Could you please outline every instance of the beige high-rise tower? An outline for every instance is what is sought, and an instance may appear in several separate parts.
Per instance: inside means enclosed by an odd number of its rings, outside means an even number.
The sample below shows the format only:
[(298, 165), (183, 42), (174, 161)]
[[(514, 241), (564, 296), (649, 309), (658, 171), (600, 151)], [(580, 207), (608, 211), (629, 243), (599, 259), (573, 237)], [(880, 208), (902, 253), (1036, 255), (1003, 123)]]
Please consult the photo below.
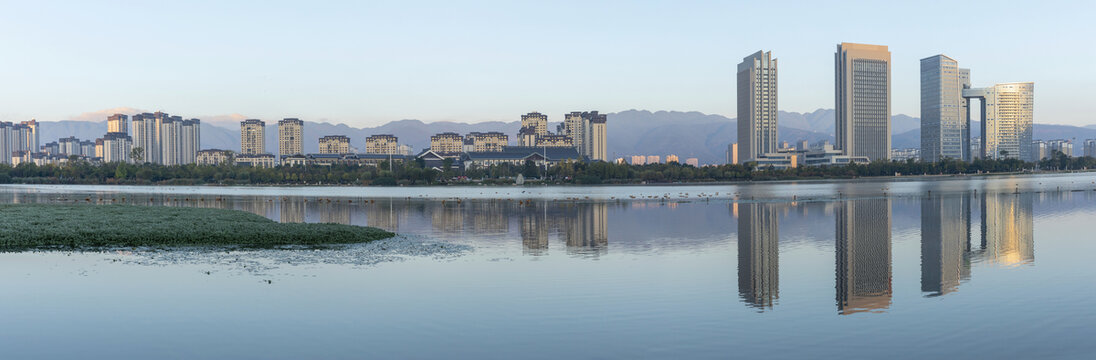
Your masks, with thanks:
[(963, 98), (978, 98), (981, 103), (981, 146), (980, 157), (987, 159), (1002, 159), (1013, 158), (1028, 161), (1038, 161), (1032, 154), (1031, 148), (1033, 132), (1034, 83), (1030, 82), (996, 84), (987, 88), (972, 88), (962, 90)]
[(292, 155), (303, 154), (303, 121), (296, 118), (284, 118), (278, 122), (279, 148), (279, 155), (283, 157)]
[(759, 51), (747, 57), (738, 65), (737, 80), (737, 116), (738, 138), (742, 159), (750, 161), (767, 153), (775, 153), (778, 147), (777, 66), (777, 60), (772, 58), (771, 52)]
[(241, 122), (241, 154), (261, 154), (265, 153), (265, 122), (257, 119), (248, 119)]
[(872, 161), (889, 159), (891, 144), (891, 55), (887, 46), (846, 43), (842, 43), (837, 46), (835, 57), (835, 147), (850, 156), (866, 156)]
[(114, 114), (109, 116), (107, 121), (108, 127), (108, 133), (124, 133), (128, 134), (128, 125), (127, 127), (128, 116), (123, 114)]

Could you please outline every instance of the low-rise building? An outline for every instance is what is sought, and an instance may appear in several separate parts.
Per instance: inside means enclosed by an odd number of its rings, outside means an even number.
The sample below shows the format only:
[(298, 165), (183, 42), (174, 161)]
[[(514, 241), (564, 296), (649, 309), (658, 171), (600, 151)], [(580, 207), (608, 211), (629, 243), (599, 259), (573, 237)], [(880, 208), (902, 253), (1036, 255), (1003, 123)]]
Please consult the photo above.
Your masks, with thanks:
[(215, 166), (226, 164), (235, 164), (232, 151), (217, 149), (205, 149), (197, 152), (196, 157), (196, 162), (198, 165)]
[(487, 152), (477, 152), (465, 153), (461, 159), (465, 169), (471, 169), (506, 164), (517, 166), (522, 166), (528, 161), (532, 161), (538, 166), (551, 166), (563, 161), (581, 161), (585, 160), (574, 147), (538, 147), (506, 146), (501, 151)]
[(377, 166), (384, 162), (389, 161), (396, 163), (406, 161), (407, 157), (391, 154), (299, 154), (283, 157), (283, 165), (290, 166), (327, 166), (338, 165), (361, 166)]
[(756, 169), (766, 169), (770, 167), (779, 170), (804, 166), (829, 166), (833, 165), (842, 166), (850, 164), (870, 164), (869, 158), (865, 156), (854, 156), (844, 155), (842, 151), (834, 149), (833, 144), (825, 143), (820, 146), (804, 151), (796, 150), (774, 153), (766, 153), (756, 159)]
[(575, 145), (574, 141), (569, 135), (549, 134), (542, 135), (538, 135), (536, 139), (536, 147), (570, 147), (574, 149)]
[(904, 149), (891, 149), (891, 160), (900, 161), (905, 161), (911, 159), (915, 160), (915, 161), (920, 159), (920, 148), (908, 148)]
[(236, 166), (246, 166), (266, 168), (274, 168), (277, 162), (277, 156), (267, 153), (265, 154), (242, 154), (236, 155), (234, 161)]

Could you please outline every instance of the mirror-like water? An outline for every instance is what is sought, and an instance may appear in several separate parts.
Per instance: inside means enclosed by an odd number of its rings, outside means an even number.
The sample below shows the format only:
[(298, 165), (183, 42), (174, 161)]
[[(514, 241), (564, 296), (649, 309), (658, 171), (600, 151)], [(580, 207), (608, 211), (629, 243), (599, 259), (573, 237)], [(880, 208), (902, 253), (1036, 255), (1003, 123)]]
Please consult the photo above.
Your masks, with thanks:
[[(760, 357), (765, 358), (974, 358), (1087, 357), (1096, 351), (1090, 340), (1096, 320), (1092, 230), (1096, 212), (1096, 174), (1004, 178), (657, 187), (479, 188), (211, 188), (39, 186), (0, 186), (0, 201), (218, 207), (247, 211), (285, 222), (329, 222), (380, 227), (406, 235), (401, 241), (412, 244), (451, 244), (463, 250), (443, 254), (398, 252), (378, 257), (357, 247), (343, 250), (35, 252), (0, 254), (0, 348), (10, 357), (208, 357), (278, 358), (447, 357), (510, 358)], [(371, 245), (387, 250), (398, 242)]]

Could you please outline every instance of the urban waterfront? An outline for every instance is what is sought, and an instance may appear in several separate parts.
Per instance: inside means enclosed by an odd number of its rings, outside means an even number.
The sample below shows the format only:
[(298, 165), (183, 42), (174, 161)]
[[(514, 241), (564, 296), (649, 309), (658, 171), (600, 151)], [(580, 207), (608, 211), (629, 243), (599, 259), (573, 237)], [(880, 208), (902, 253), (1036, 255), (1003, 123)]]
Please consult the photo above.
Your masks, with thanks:
[(1096, 212), (1096, 174), (850, 182), (773, 183), (709, 186), (398, 188), (347, 188), (0, 186), (1, 203), (121, 203), (239, 209), (284, 222), (328, 222), (379, 227), (399, 233), (409, 242), (439, 242), (463, 249), (452, 253), (354, 261), (355, 250), (188, 251), (135, 249), (90, 252), (44, 251), (0, 254), (2, 317), (0, 344), (8, 357), (151, 357), (170, 349), (179, 357), (283, 358), (436, 357), (526, 358), (747, 357), (781, 358), (1082, 357), (1096, 350), (1089, 342), (1096, 313), (1091, 307), (1094, 245), (1084, 234)]

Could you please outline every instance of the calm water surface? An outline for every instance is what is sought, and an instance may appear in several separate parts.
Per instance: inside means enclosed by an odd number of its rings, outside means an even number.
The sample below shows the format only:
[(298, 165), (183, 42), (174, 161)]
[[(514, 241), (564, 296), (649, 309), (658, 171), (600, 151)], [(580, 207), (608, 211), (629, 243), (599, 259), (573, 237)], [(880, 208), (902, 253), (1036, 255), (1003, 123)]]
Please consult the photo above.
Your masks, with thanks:
[(297, 188), (2, 186), (0, 203), (120, 203), (241, 209), (283, 222), (329, 222), (380, 227), (408, 235), (411, 241), (454, 243), (473, 249), (455, 256), (402, 256), (379, 262), (325, 261), (339, 252), (286, 260), (269, 251), (200, 252), (177, 258), (154, 251), (0, 253), (0, 352), (4, 358), (461, 358), (1036, 358), (1092, 358), (1096, 352), (1096, 267), (1091, 257), (1096, 251), (1096, 173), (1008, 178), (650, 187)]

